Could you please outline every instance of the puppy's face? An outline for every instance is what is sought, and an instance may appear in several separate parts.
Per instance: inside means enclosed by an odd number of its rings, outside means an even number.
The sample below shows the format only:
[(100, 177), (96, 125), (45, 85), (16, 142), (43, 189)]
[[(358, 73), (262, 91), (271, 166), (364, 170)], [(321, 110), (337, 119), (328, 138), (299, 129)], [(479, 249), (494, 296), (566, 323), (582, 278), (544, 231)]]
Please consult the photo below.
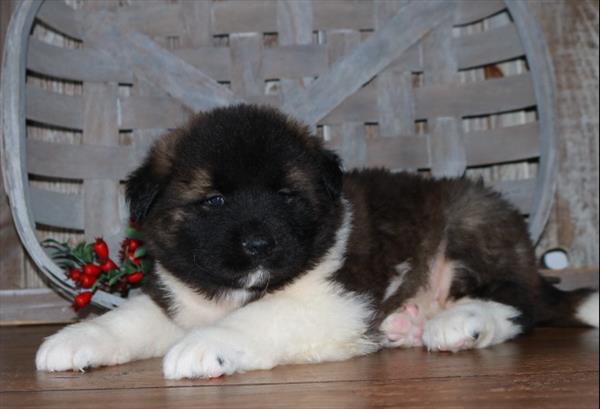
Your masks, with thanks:
[(133, 218), (142, 221), (146, 239), (152, 255), (168, 270), (189, 285), (212, 297), (225, 294), (232, 289), (243, 289), (258, 293), (279, 288), (307, 270), (321, 258), (332, 244), (341, 218), (340, 194), (342, 179), (338, 158), (308, 134), (307, 129), (270, 109), (243, 105), (218, 109), (197, 117), (187, 127), (171, 133), (156, 144), (142, 166), (132, 174), (127, 183), (127, 192)]

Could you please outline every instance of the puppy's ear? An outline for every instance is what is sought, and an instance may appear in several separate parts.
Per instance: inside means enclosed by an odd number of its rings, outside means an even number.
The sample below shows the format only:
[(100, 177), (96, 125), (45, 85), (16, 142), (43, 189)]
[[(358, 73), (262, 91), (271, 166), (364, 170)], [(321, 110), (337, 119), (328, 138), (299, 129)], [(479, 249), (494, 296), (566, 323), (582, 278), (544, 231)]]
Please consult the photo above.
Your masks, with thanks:
[(182, 135), (176, 131), (164, 136), (156, 142), (145, 159), (141, 166), (130, 174), (126, 182), (126, 198), (129, 205), (131, 219), (136, 222), (143, 222), (155, 201), (157, 197), (165, 186), (170, 176), (175, 156), (175, 149), (177, 142)]
[(327, 192), (333, 200), (339, 199), (342, 190), (343, 174), (341, 166), (341, 160), (338, 155), (333, 152), (326, 149), (323, 149), (321, 153), (321, 180)]

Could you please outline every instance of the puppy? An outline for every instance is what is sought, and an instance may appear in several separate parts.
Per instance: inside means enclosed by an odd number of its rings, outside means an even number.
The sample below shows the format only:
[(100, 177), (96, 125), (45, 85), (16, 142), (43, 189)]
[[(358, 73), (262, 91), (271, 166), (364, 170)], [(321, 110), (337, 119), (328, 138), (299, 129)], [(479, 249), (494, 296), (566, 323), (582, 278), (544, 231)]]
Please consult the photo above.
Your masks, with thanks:
[(164, 356), (163, 368), (166, 379), (213, 377), (241, 371), (271, 368), (280, 364), (342, 360), (386, 347), (424, 346), (431, 350), (450, 351), (484, 347), (503, 342), (540, 324), (598, 326), (598, 293), (587, 289), (563, 293), (537, 274), (533, 248), (522, 216), (495, 192), (466, 179), (426, 179), (407, 173), (394, 174), (380, 169), (342, 173), (339, 158), (308, 133), (308, 128), (270, 108), (240, 105), (199, 114), (186, 126), (157, 141), (143, 164), (128, 178), (126, 191), (132, 218), (142, 223), (148, 250), (157, 263), (143, 295), (126, 301), (121, 307), (95, 319), (71, 325), (45, 340), (36, 356), (38, 370), (58, 371), (119, 364), (138, 359)]

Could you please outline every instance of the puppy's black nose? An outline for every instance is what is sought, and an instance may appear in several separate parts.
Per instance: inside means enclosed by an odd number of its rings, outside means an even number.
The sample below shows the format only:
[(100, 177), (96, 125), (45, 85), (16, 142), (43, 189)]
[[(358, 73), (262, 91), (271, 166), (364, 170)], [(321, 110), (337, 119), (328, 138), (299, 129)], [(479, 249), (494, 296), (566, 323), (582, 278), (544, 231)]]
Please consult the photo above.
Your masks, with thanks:
[(244, 251), (248, 256), (255, 257), (262, 257), (270, 255), (273, 249), (274, 245), (274, 240), (270, 237), (266, 235), (256, 235), (250, 235), (242, 240), (242, 246)]

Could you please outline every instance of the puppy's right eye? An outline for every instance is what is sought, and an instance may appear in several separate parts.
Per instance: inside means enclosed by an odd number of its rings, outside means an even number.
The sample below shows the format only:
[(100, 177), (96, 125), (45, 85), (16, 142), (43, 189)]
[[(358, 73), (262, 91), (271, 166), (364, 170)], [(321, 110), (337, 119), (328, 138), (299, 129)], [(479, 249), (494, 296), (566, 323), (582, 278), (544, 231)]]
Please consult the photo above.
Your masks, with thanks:
[(221, 195), (214, 195), (204, 200), (204, 204), (210, 207), (215, 208), (223, 206), (225, 204), (225, 200), (223, 196)]
[(287, 188), (283, 188), (278, 191), (278, 194), (283, 198), (284, 198), (287, 203), (291, 203), (292, 202), (296, 199), (298, 195), (297, 192), (293, 191), (292, 190)]

